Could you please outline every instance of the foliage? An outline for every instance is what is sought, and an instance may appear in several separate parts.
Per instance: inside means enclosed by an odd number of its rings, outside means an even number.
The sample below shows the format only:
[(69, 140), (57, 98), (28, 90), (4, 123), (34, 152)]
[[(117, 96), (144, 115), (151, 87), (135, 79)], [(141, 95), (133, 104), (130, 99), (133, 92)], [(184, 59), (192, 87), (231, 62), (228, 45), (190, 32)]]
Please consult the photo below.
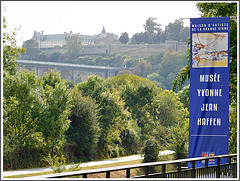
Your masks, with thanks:
[(47, 147), (52, 156), (54, 154), (61, 155), (62, 153), (63, 146), (65, 139), (65, 131), (68, 129), (70, 122), (68, 119), (70, 113), (71, 103), (70, 105), (71, 98), (69, 95), (68, 87), (65, 82), (63, 82), (60, 76), (60, 73), (55, 70), (44, 74), (41, 78), (42, 82), (41, 83), (42, 89), (43, 87), (44, 92), (42, 96), (46, 103), (44, 106), (44, 114), (41, 115), (39, 126), (40, 131), (43, 133), (45, 140), (47, 144)]
[(145, 44), (150, 44), (151, 39), (150, 39), (151, 37), (149, 32), (142, 32), (140, 33), (136, 33), (132, 36), (131, 41), (132, 44), (142, 44), (147, 43)]
[(229, 152), (230, 154), (237, 153), (237, 126), (236, 128), (237, 122), (237, 116), (236, 111), (237, 113), (237, 107), (235, 106), (230, 106), (229, 115)]
[(150, 62), (145, 60), (140, 60), (139, 62), (134, 68), (132, 72), (136, 75), (144, 77), (148, 77), (146, 76), (152, 72), (152, 66)]
[[(160, 147), (157, 141), (153, 138), (149, 139), (146, 142), (142, 152), (143, 152), (144, 156), (143, 163), (153, 162), (157, 162), (159, 159), (158, 154), (159, 156), (159, 154)], [(149, 173), (153, 173), (154, 171), (154, 167), (149, 167)]]
[(59, 173), (64, 171), (65, 169), (66, 171), (66, 166), (64, 166), (65, 164), (65, 159), (57, 156), (57, 155), (50, 156), (52, 155), (50, 154), (49, 153), (47, 157), (43, 157), (43, 160), (47, 162), (50, 166), (53, 169), (54, 173)]
[(116, 74), (118, 75), (129, 74), (133, 74), (132, 71), (128, 70), (124, 70), (120, 71)]
[(95, 99), (97, 104), (98, 104), (100, 109), (99, 113), (100, 117), (99, 124), (100, 122), (101, 134), (100, 139), (98, 143), (98, 149), (99, 157), (107, 157), (115, 155), (118, 155), (118, 151), (121, 147), (121, 132), (125, 129), (127, 129), (128, 122), (131, 121), (130, 115), (128, 111), (124, 107), (124, 103), (121, 99), (118, 92), (114, 89), (110, 90), (107, 90), (106, 85), (109, 84), (105, 79), (98, 76), (90, 76), (87, 81), (82, 83), (77, 86), (82, 91), (82, 95), (89, 96), (93, 99)]
[(181, 51), (175, 52), (170, 51), (165, 53), (160, 64), (160, 66), (158, 72), (159, 76), (159, 80), (158, 81), (164, 86), (161, 88), (170, 90), (172, 86), (172, 82), (178, 73), (186, 64), (186, 62), (185, 53), (179, 52)]
[(167, 40), (173, 40), (178, 41), (183, 40), (183, 42), (186, 42), (187, 38), (188, 36), (189, 38), (189, 28), (184, 28), (183, 23), (183, 21), (181, 20), (175, 20), (174, 23), (170, 23), (165, 27), (165, 31), (167, 35)]
[(52, 54), (51, 54), (49, 58), (50, 60), (50, 61), (54, 62), (58, 60), (59, 60), (59, 58), (61, 54), (62, 53), (56, 52)]
[(119, 38), (119, 41), (123, 44), (127, 44), (129, 41), (129, 37), (127, 32), (124, 32), (124, 34), (123, 32)]
[(184, 109), (182, 104), (179, 100), (178, 96), (172, 91), (165, 90), (160, 94), (158, 94), (155, 98), (154, 104), (155, 108), (154, 110), (155, 112), (156, 120), (160, 121), (161, 125), (168, 127), (175, 126), (177, 123), (178, 122), (186, 118), (188, 114), (188, 111)]
[[(17, 71), (15, 75), (11, 75), (7, 72), (4, 72), (4, 125), (4, 148), (5, 167), (19, 168), (28, 167), (27, 162), (33, 160), (39, 167), (41, 156), (48, 153), (62, 155), (62, 151), (64, 140), (64, 131), (68, 128), (69, 122), (67, 118), (69, 114), (70, 102), (69, 104), (70, 99), (67, 92), (67, 86), (61, 80), (60, 76), (52, 72), (43, 76), (44, 77), (37, 78), (36, 73), (23, 68), (22, 70)], [(11, 157), (15, 158), (11, 162), (10, 157)], [(17, 152), (21, 153), (21, 156), (17, 154)], [(28, 155), (30, 151), (32, 154)], [(15, 155), (19, 157), (14, 157)]]
[(70, 58), (76, 58), (80, 55), (82, 48), (82, 41), (80, 37), (78, 36), (70, 36), (72, 37), (68, 37), (67, 41), (66, 39), (67, 47), (67, 53)]
[(160, 147), (157, 141), (153, 138), (150, 138), (152, 139), (148, 139), (145, 143), (145, 146), (142, 152), (144, 154), (144, 158), (143, 163), (154, 162), (158, 161), (158, 159), (159, 151)]
[(190, 102), (190, 83), (189, 85), (184, 87), (181, 91), (178, 92), (178, 97), (179, 95), (180, 100), (183, 104), (183, 106), (189, 110)]
[(39, 44), (37, 40), (31, 39), (29, 41), (28, 39), (25, 43), (24, 41), (23, 47), (26, 48), (26, 55), (29, 55), (30, 59), (33, 60), (37, 60), (40, 52)]
[(197, 3), (197, 5), (198, 9), (202, 12), (204, 17), (224, 17), (233, 16), (237, 16), (237, 5), (236, 1), (235, 3), (227, 2), (223, 2), (225, 3)]
[(179, 121), (176, 127), (171, 127), (169, 130), (170, 133), (167, 137), (167, 148), (171, 150), (175, 151), (173, 155), (174, 155), (174, 159), (183, 159), (188, 157), (188, 130), (189, 128), (187, 119), (183, 119)]
[[(24, 155), (31, 150), (33, 152), (42, 150), (44, 145), (43, 137), (42, 133), (37, 130), (38, 128), (39, 115), (41, 114), (44, 102), (41, 97), (42, 90), (38, 89), (39, 83), (35, 73), (26, 70), (22, 70), (11, 76), (8, 72), (4, 72), (4, 78), (3, 83), (4, 87), (3, 98), (4, 96), (3, 107), (4, 111), (3, 118), (3, 133), (4, 137), (3, 141), (4, 147), (4, 159), (5, 163), (4, 168), (10, 167), (15, 168), (26, 166), (27, 161), (39, 159), (38, 155)], [(18, 152), (23, 155), (19, 158)]]
[(160, 26), (161, 26), (161, 25), (153, 21), (157, 19), (153, 17), (149, 17), (146, 21), (145, 25), (143, 25), (146, 32), (147, 32), (151, 35), (156, 31), (158, 31)]
[(4, 71), (8, 71), (11, 75), (15, 74), (18, 68), (18, 64), (16, 60), (20, 58), (17, 57), (21, 54), (24, 54), (26, 50), (23, 48), (19, 48), (21, 47), (17, 46), (16, 38), (18, 30), (16, 27), (13, 32), (9, 33), (7, 27), (7, 22), (5, 16), (3, 16), (3, 32), (2, 36), (3, 44), (3, 69)]
[(99, 119), (100, 119), (98, 106), (95, 102), (94, 100), (89, 97), (85, 97), (81, 95), (81, 92), (76, 88), (78, 87), (74, 87), (71, 91), (71, 96), (73, 100), (73, 105), (74, 105), (71, 110), (71, 114), (69, 118), (71, 122), (69, 128), (67, 132), (67, 137), (68, 143), (67, 145), (68, 149), (67, 153), (72, 152), (73, 156), (71, 156), (83, 161), (84, 157), (88, 160), (92, 160), (96, 158), (97, 152), (97, 145), (100, 134)]
[(49, 57), (47, 56), (45, 51), (42, 51), (39, 53), (38, 60), (43, 61), (48, 61)]

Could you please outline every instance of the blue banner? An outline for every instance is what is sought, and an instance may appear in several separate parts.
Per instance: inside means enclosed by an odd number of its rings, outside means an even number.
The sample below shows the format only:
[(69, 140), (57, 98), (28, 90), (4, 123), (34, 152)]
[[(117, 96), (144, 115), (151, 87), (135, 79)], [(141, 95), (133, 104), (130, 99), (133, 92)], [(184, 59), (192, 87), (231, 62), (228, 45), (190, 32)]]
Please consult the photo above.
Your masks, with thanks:
[[(226, 17), (222, 17), (218, 18), (190, 18), (190, 50), (191, 54), (190, 69), (190, 111), (189, 134), (189, 158), (202, 157), (206, 157), (218, 155), (228, 154), (229, 124), (229, 56), (230, 52), (229, 48), (230, 44), (230, 18)], [(205, 165), (205, 163), (201, 161), (196, 163), (196, 167), (201, 167)], [(217, 160), (209, 160), (209, 166), (217, 164)], [(225, 159), (221, 159), (221, 163), (225, 163), (229, 160)], [(192, 167), (190, 163), (188, 167)]]

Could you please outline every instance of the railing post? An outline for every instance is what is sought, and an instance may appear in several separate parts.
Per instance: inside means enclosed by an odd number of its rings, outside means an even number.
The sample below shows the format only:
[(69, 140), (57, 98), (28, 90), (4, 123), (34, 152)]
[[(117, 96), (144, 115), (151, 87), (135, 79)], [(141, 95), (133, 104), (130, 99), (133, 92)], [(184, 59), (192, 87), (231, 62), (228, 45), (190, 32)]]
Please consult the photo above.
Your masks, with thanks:
[(163, 178), (166, 178), (166, 164), (163, 164), (162, 167)]
[(110, 178), (110, 171), (107, 171), (106, 174), (106, 178)]
[(206, 159), (205, 162), (205, 173), (208, 179), (209, 176), (208, 173), (208, 161), (210, 160)]
[(217, 165), (216, 174), (216, 178), (220, 178), (220, 158), (217, 158)]
[(87, 178), (87, 174), (83, 174), (83, 178)]
[(146, 169), (146, 177), (150, 176), (149, 175), (149, 166), (147, 166)]
[(196, 178), (196, 172), (195, 165), (195, 161), (192, 161), (192, 169), (191, 176), (192, 178)]
[(181, 176), (181, 162), (179, 162), (178, 165), (178, 178), (182, 177)]
[(127, 168), (126, 171), (126, 178), (130, 178), (130, 168)]

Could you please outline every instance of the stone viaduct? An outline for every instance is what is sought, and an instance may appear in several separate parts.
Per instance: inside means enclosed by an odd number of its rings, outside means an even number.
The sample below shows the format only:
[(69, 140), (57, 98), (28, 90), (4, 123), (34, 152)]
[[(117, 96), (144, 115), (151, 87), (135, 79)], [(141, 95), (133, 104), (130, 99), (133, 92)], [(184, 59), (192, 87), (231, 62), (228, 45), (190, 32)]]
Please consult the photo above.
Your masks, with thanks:
[(112, 77), (116, 76), (119, 71), (124, 70), (123, 66), (118, 68), (117, 67), (113, 67), (95, 66), (84, 65), (74, 64), (65, 63), (49, 62), (35, 61), (29, 60), (17, 60), (20, 65), (20, 68), (26, 68), (30, 70), (35, 70), (38, 76), (44, 73), (45, 72), (49, 72), (50, 70), (54, 70), (55, 68), (61, 73), (62, 77), (62, 78), (67, 79), (73, 80), (75, 83), (76, 78), (80, 76), (82, 81), (84, 81), (88, 79), (86, 78), (92, 74), (97, 75), (98, 75), (105, 78)]

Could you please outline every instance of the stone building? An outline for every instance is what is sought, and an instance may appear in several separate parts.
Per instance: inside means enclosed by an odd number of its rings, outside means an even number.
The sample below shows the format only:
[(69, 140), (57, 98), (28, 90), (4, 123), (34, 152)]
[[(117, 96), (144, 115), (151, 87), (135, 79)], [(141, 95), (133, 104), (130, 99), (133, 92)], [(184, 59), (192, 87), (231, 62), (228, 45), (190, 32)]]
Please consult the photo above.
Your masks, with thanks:
[(71, 30), (70, 33), (63, 32), (65, 33), (63, 34), (55, 34), (45, 35), (43, 31), (41, 33), (39, 32), (34, 31), (34, 35), (33, 35), (32, 39), (37, 40), (39, 44), (39, 48), (41, 49), (48, 48), (63, 47), (66, 45), (66, 41), (69, 37), (74, 36), (79, 36), (82, 40), (82, 44), (84, 45), (103, 44), (110, 44), (117, 43), (118, 41), (118, 36), (112, 33), (107, 33), (105, 29), (105, 27), (103, 27), (101, 34), (93, 35), (84, 35), (79, 33), (77, 34), (73, 34)]

